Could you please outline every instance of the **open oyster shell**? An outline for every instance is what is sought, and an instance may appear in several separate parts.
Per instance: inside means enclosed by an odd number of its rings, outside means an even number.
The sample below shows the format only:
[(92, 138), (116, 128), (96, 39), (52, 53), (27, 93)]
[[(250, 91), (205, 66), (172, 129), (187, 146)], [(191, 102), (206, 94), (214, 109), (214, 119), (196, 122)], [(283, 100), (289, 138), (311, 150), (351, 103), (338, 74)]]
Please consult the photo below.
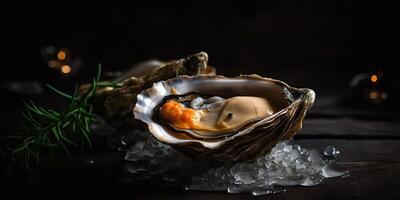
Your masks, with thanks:
[[(302, 121), (306, 113), (313, 103), (315, 98), (315, 94), (313, 90), (309, 89), (291, 87), (287, 84), (281, 81), (268, 78), (264, 78), (257, 75), (244, 75), (233, 78), (215, 75), (198, 75), (194, 76), (182, 76), (155, 83), (148, 89), (144, 90), (137, 95), (137, 102), (133, 110), (135, 118), (146, 123), (151, 134), (161, 142), (168, 144), (181, 151), (197, 159), (213, 159), (224, 161), (252, 160), (258, 156), (267, 152), (279, 141), (291, 138), (302, 126)], [(238, 96), (249, 96), (262, 97), (269, 100), (278, 110), (273, 114), (246, 125), (233, 133), (223, 137), (201, 138), (192, 135), (185, 131), (174, 129), (157, 119), (157, 111), (160, 105), (164, 103), (166, 98), (175, 95), (184, 95), (194, 93), (211, 96), (216, 95), (226, 98)]]

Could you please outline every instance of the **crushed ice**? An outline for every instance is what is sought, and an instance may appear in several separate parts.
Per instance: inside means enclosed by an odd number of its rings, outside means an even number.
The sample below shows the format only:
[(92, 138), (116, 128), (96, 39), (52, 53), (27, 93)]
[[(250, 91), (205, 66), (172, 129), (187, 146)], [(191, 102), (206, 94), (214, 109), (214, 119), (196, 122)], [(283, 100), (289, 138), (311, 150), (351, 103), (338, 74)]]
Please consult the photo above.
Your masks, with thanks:
[(158, 176), (166, 181), (184, 186), (188, 190), (219, 191), (226, 191), (230, 193), (249, 193), (255, 195), (262, 195), (276, 193), (284, 190), (278, 190), (273, 186), (293, 186), (297, 185), (306, 186), (312, 186), (320, 184), (327, 178), (346, 176), (348, 172), (337, 165), (334, 159), (328, 159), (340, 156), (340, 151), (332, 146), (328, 146), (324, 152), (325, 158), (316, 150), (303, 148), (296, 144), (292, 144), (288, 141), (284, 141), (279, 143), (268, 153), (259, 157), (256, 161), (249, 163), (244, 162), (234, 163), (200, 163), (193, 161), (167, 145), (160, 143), (145, 133), (137, 131), (134, 138), (123, 138), (122, 142), (125, 146), (126, 155), (125, 160), (129, 161), (125, 168), (130, 173), (128, 181), (151, 178)]

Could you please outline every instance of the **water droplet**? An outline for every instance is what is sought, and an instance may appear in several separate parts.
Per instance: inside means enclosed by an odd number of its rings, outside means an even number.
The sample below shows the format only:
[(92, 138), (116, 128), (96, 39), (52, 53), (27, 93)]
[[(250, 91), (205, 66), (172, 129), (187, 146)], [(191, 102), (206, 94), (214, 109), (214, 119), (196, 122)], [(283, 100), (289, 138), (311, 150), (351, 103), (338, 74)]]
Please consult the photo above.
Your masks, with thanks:
[(329, 145), (325, 148), (324, 153), (324, 155), (328, 157), (333, 157), (335, 158), (340, 156), (340, 151), (334, 147), (330, 145)]
[(94, 166), (95, 162), (93, 159), (88, 159), (85, 161), (86, 165), (88, 165), (92, 167)]
[(252, 190), (252, 195), (257, 196), (265, 195), (270, 194), (274, 193), (273, 192), (272, 190), (268, 189), (257, 189), (253, 191)]

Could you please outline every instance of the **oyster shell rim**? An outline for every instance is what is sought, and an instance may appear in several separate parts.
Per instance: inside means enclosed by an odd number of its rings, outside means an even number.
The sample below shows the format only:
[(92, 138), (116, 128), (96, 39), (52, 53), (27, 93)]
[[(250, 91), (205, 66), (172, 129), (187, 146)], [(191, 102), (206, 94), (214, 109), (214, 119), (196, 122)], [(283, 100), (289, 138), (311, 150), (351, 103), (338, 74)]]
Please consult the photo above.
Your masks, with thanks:
[[(179, 145), (196, 143), (208, 149), (217, 149), (226, 143), (245, 134), (251, 134), (252, 130), (261, 125), (267, 123), (272, 122), (280, 116), (285, 114), (303, 100), (307, 107), (302, 114), (299, 124), (299, 126), (295, 132), (302, 128), (302, 121), (307, 110), (313, 105), (315, 98), (315, 93), (312, 89), (304, 88), (295, 88), (282, 81), (276, 79), (264, 77), (254, 74), (246, 75), (242, 75), (234, 77), (228, 77), (220, 75), (206, 75), (200, 74), (191, 76), (183, 75), (173, 78), (155, 83), (149, 88), (140, 92), (137, 96), (137, 100), (138, 100), (133, 109), (134, 118), (143, 122), (146, 123), (148, 129), (152, 136), (154, 136), (159, 141), (171, 145)], [(256, 122), (250, 126), (228, 137), (218, 141), (203, 141), (197, 138), (185, 139), (177, 138), (173, 137), (169, 134), (160, 134), (155, 128), (164, 128), (154, 126), (157, 122), (153, 121), (152, 117), (144, 118), (140, 103), (144, 98), (143, 96), (151, 90), (158, 87), (163, 87), (167, 89), (168, 85), (175, 81), (182, 81), (207, 79), (238, 79), (260, 81), (269, 81), (282, 87), (282, 94), (286, 101), (288, 101), (288, 105), (272, 115), (269, 116)], [(299, 92), (301, 96), (295, 97), (291, 96), (295, 92)], [(153, 106), (152, 111), (157, 106)], [(306, 98), (302, 98), (304, 94)], [(160, 131), (166, 132), (164, 129)], [(285, 89), (289, 90), (291, 91), (285, 91)]]

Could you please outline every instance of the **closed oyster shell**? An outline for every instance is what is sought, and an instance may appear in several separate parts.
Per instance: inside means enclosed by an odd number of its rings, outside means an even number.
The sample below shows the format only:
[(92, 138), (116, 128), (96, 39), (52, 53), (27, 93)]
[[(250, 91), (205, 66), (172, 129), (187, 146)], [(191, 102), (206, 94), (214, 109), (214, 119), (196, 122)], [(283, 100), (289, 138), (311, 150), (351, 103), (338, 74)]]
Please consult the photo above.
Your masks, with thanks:
[[(136, 95), (142, 90), (150, 87), (153, 83), (182, 75), (194, 75), (202, 73), (215, 73), (215, 69), (208, 66), (208, 55), (204, 52), (200, 52), (184, 58), (163, 63), (164, 62), (159, 62), (143, 63), (139, 66), (121, 75), (111, 82), (115, 82), (121, 87), (111, 87), (99, 88), (96, 92), (92, 100), (95, 107), (95, 111), (107, 121), (116, 127), (137, 126), (139, 125), (133, 120), (131, 111), (136, 103)], [(89, 84), (80, 86), (80, 93), (83, 94), (92, 86)]]
[[(312, 106), (315, 98), (315, 94), (313, 90), (304, 88), (294, 88), (281, 81), (268, 78), (264, 78), (257, 75), (243, 75), (238, 77), (232, 78), (214, 75), (197, 75), (195, 76), (182, 76), (164, 81), (154, 83), (153, 86), (139, 93), (137, 97), (137, 102), (133, 110), (134, 117), (142, 121), (147, 124), (149, 132), (157, 139), (161, 142), (168, 144), (181, 151), (197, 159), (215, 159), (221, 161), (241, 161), (252, 160), (265, 153), (271, 149), (279, 141), (291, 138), (294, 134), (300, 130), (302, 126), (302, 122), (307, 110)], [(183, 132), (172, 129), (156, 121), (154, 117), (154, 111), (163, 101), (163, 99), (171, 95), (192, 93), (194, 92), (201, 94), (222, 96), (226, 98), (236, 96), (255, 96), (267, 98), (276, 106), (281, 109), (275, 113), (243, 128), (231, 135), (227, 137), (212, 139), (197, 138)]]

